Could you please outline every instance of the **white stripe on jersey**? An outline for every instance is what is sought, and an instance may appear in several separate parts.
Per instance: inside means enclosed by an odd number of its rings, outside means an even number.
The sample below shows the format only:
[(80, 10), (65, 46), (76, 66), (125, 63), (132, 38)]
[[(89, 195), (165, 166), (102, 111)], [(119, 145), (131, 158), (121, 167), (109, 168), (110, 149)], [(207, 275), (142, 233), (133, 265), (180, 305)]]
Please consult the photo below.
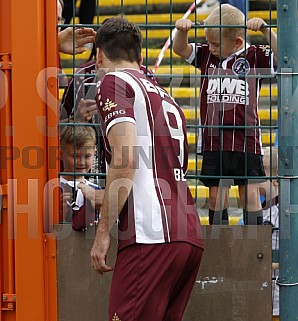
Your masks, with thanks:
[(119, 117), (121, 118), (117, 118), (111, 121), (106, 128), (106, 135), (108, 135), (108, 133), (112, 126), (118, 123), (125, 122), (130, 122), (135, 124), (135, 120), (133, 118), (129, 117)]
[[(149, 167), (140, 155), (138, 159), (138, 167), (135, 173), (133, 189), (134, 212), (136, 235), (136, 243), (152, 244), (157, 243), (164, 243), (165, 241), (162, 219), (162, 212), (161, 205), (164, 209), (165, 214), (166, 210), (164, 204), (160, 204), (156, 190), (155, 184), (158, 184), (158, 180), (154, 178), (153, 165), (156, 169), (156, 161), (154, 155), (154, 143), (152, 140), (152, 133), (149, 124), (145, 98), (138, 82), (131, 76), (124, 72), (113, 72), (112, 74), (127, 82), (133, 89), (135, 93), (134, 112), (136, 123), (137, 140), (136, 144), (136, 148), (140, 148), (140, 150), (149, 160), (150, 165)], [(127, 121), (127, 118), (120, 118), (124, 121)], [(158, 185), (158, 189), (160, 192), (160, 188)]]

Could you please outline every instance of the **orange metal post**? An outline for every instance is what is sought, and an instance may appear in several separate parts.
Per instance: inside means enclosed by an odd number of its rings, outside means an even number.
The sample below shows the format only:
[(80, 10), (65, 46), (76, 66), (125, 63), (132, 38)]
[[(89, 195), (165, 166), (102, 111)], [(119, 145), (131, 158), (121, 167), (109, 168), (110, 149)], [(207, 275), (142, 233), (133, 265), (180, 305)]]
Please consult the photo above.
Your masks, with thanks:
[[(48, 165), (48, 180), (57, 178), (57, 173), (60, 164), (59, 157), (59, 136), (57, 123), (59, 118), (60, 107), (59, 96), (58, 79), (55, 78), (60, 71), (57, 67), (59, 65), (58, 58), (57, 31), (57, 1), (47, 1), (46, 4), (46, 46), (45, 50), (46, 66), (50, 68), (51, 71), (47, 73), (46, 95), (47, 101), (47, 108), (46, 113), (47, 121), (47, 125), (49, 129), (49, 135), (47, 135), (48, 159), (47, 157)], [(53, 222), (57, 224), (59, 223), (59, 196), (57, 190), (56, 199), (52, 215), (53, 215)], [(51, 67), (54, 67), (54, 76), (53, 72)]]
[(15, 305), (13, 300), (15, 292), (14, 258), (14, 239), (12, 238), (13, 230), (13, 220), (8, 218), (7, 213), (7, 180), (12, 177), (12, 162), (13, 156), (12, 150), (8, 147), (12, 145), (10, 137), (5, 135), (5, 129), (8, 128), (11, 123), (11, 98), (9, 85), (11, 81), (10, 72), (5, 62), (9, 61), (9, 54), (1, 55), (0, 61), (3, 69), (1, 71), (5, 77), (4, 85), (0, 90), (5, 92), (5, 96), (6, 104), (0, 109), (1, 129), (0, 139), (1, 145), (1, 151), (0, 155), (1, 161), (1, 169), (0, 173), (1, 183), (2, 206), (0, 231), (0, 262), (1, 268), (0, 281), (1, 299), (0, 320), (2, 321), (2, 316), (6, 315), (5, 320), (15, 320), (15, 316), (14, 309)]
[[(12, 122), (11, 103), (11, 60), (9, 54), (0, 54), (1, 67), (0, 69), (4, 73), (5, 79), (2, 89), (5, 97), (5, 102), (2, 113), (1, 136), (1, 178), (2, 188), (1, 186), (2, 199), (7, 204), (7, 194), (10, 193), (7, 186), (7, 182), (12, 179), (13, 175), (12, 161), (14, 157), (12, 146), (12, 137), (8, 133), (11, 127)], [(3, 246), (3, 258), (6, 257), (5, 263), (5, 270), (6, 280), (4, 280), (3, 290), (1, 291), (3, 304), (2, 309), (4, 311), (13, 311), (15, 307), (15, 291), (14, 258), (14, 240), (13, 236), (14, 230), (14, 223), (13, 216), (7, 216), (7, 206), (3, 211), (3, 237), (5, 234), (5, 242), (6, 246)]]
[[(48, 165), (48, 181), (57, 179), (57, 172), (59, 167), (58, 132), (57, 124), (59, 115), (58, 86), (58, 80), (52, 77), (47, 82), (46, 90), (48, 107), (47, 110), (47, 125), (49, 126), (51, 134), (47, 136), (47, 141), (48, 155), (47, 159)], [(56, 241), (54, 235), (50, 233), (45, 234), (45, 251), (46, 295), (46, 313), (48, 321), (58, 321), (57, 294), (57, 280), (56, 257)], [(58, 60), (57, 31), (56, 27), (57, 23), (57, 1), (46, 1), (46, 46), (45, 50), (46, 56), (46, 66), (50, 67), (54, 67), (58, 66)], [(59, 223), (59, 196), (57, 188), (53, 196), (47, 191), (48, 200), (51, 200), (51, 205), (47, 203), (47, 209), (51, 209), (48, 214), (53, 219), (47, 218), (54, 223)], [(46, 227), (46, 232), (49, 232), (48, 227)], [(49, 97), (57, 97), (54, 100)]]
[(11, 51), (11, 6), (10, 1), (0, 0), (0, 27), (1, 25), (0, 34), (0, 52), (5, 53), (10, 53)]
[[(12, 1), (0, 0), (0, 52), (9, 53), (3, 56), (3, 63), (10, 67), (5, 69), (5, 83), (9, 88), (5, 107), (0, 106), (1, 126), (0, 137), (1, 147), (7, 147), (0, 155), (5, 156), (4, 167), (0, 169), (1, 189), (1, 194), (7, 194), (0, 229), (0, 291), (2, 296), (0, 302), (0, 321), (57, 321), (56, 254), (56, 244), (54, 239), (48, 240), (44, 223), (44, 215), (47, 204), (44, 190), (48, 179), (57, 177), (57, 166), (48, 171), (49, 145), (58, 146), (57, 128), (55, 133), (55, 127), (57, 123), (57, 114), (49, 111), (47, 83), (46, 79), (39, 76), (47, 66), (53, 66), (57, 65), (56, 1), (24, 0), (16, 0)], [(50, 92), (58, 97), (57, 82), (53, 80)], [(44, 96), (37, 91), (37, 87), (44, 88)], [(54, 129), (49, 139), (48, 125)], [(59, 105), (57, 101), (54, 109)], [(58, 208), (58, 204), (53, 207)]]
[(11, 321), (15, 320), (16, 315), (14, 310), (15, 306), (14, 300), (15, 288), (14, 261), (14, 239), (9, 236), (13, 229), (13, 220), (9, 220), (7, 214), (7, 180), (11, 178), (13, 174), (12, 167), (12, 149), (9, 148), (13, 145), (11, 136), (6, 135), (6, 131), (10, 126), (12, 122), (11, 107), (11, 57), (9, 53), (11, 53), (11, 9), (10, 2), (0, 0), (0, 70), (1, 74), (0, 89), (1, 102), (0, 111), (0, 137), (1, 149), (0, 156), (1, 160), (0, 177), (2, 205), (0, 231), (0, 291), (1, 295), (0, 300), (0, 321)]
[[(30, 0), (26, 1), (15, 0), (11, 3), (12, 17), (11, 15), (12, 59), (13, 66), (12, 73), (12, 102), (13, 124), (12, 135), (13, 145), (20, 153), (20, 157), (14, 160), (13, 174), (14, 178), (11, 187), (14, 191), (14, 195), (8, 194), (8, 214), (14, 216), (15, 230), (15, 265), (16, 287), (16, 320), (29, 321), (45, 320), (44, 291), (43, 238), (43, 224), (42, 215), (43, 211), (42, 196), (43, 187), (46, 181), (46, 170), (44, 166), (34, 168), (34, 150), (27, 158), (23, 158), (26, 150), (30, 154), (29, 146), (43, 152), (45, 148), (45, 137), (38, 132), (36, 124), (36, 116), (45, 114), (45, 106), (38, 95), (36, 89), (36, 81), (38, 73), (45, 67), (44, 54), (45, 47), (44, 26), (44, 1)], [(34, 186), (29, 184), (34, 182)]]

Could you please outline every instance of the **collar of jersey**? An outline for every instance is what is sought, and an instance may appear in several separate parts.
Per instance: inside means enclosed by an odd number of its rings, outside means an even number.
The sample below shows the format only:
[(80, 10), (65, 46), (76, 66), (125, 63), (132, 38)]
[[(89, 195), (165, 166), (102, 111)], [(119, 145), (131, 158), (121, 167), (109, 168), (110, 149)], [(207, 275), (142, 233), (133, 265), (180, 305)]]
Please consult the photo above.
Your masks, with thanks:
[(228, 57), (224, 60), (222, 61), (221, 66), (224, 70), (227, 68), (227, 64), (229, 61), (237, 56), (239, 56), (243, 51), (248, 49), (250, 46), (249, 42), (248, 44), (247, 42), (245, 45), (245, 48), (243, 48), (234, 53)]

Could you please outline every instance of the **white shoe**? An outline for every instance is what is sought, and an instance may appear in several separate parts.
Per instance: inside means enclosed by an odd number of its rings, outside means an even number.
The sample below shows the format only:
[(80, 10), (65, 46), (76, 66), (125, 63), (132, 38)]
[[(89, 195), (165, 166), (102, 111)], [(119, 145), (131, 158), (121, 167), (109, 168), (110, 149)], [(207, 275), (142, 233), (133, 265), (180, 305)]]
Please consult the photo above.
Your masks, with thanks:
[(196, 8), (196, 14), (202, 14), (200, 15), (207, 14), (211, 13), (212, 10), (217, 7), (220, 3), (218, 0), (206, 0), (202, 5), (202, 6)]

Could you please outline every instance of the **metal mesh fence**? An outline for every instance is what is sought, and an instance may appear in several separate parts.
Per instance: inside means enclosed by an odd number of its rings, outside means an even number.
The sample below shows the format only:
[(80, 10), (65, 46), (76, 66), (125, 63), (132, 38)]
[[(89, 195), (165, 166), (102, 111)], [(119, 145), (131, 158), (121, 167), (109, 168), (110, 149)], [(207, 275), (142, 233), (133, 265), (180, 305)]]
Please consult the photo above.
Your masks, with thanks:
[[(196, 2), (174, 1), (119, 1), (106, 2), (102, 1), (90, 1), (88, 9), (83, 1), (65, 1), (63, 13), (66, 24), (59, 26), (63, 28), (72, 28), (91, 27), (96, 30), (105, 19), (111, 16), (122, 14), (140, 26), (144, 39), (143, 46), (144, 66), (154, 71), (159, 83), (167, 89), (183, 109), (187, 120), (189, 151), (188, 179), (192, 193), (196, 200), (203, 223), (207, 223), (209, 196), (208, 190), (201, 182), (202, 155), (197, 152), (198, 137), (199, 131), (216, 129), (220, 136), (224, 131), (239, 129), (239, 125), (219, 123), (219, 125), (201, 124), (200, 119), (200, 87), (205, 78), (211, 77), (202, 74), (200, 69), (193, 67), (175, 53), (172, 48), (172, 43), (176, 33), (175, 22), (184, 16), (195, 23), (188, 36), (190, 42), (206, 44), (204, 21), (208, 17), (208, 13), (199, 13), (203, 3)], [(266, 153), (269, 163), (267, 175), (271, 180), (277, 178), (273, 173), (272, 163), (275, 159), (271, 147), (276, 146), (277, 140), (277, 86), (275, 76), (270, 70), (264, 68), (253, 74), (244, 75), (244, 80), (251, 78), (259, 87), (258, 79), (262, 78), (262, 89), (257, 88), (250, 94), (259, 100), (259, 106), (254, 108), (260, 119), (260, 124), (247, 125), (248, 113), (244, 117), (245, 121), (240, 128), (245, 131), (244, 141), (246, 145), (252, 129), (261, 131), (262, 146), (270, 150)], [(61, 78), (60, 97), (62, 101), (61, 118), (73, 117), (77, 111), (80, 98), (88, 99), (92, 95), (95, 73), (95, 56), (92, 50), (92, 44), (86, 44), (86, 51), (82, 54), (73, 56), (64, 54), (60, 55), (62, 70)], [(249, 10), (245, 11), (246, 20), (256, 17), (262, 18), (267, 24), (266, 28), (276, 30), (276, 11), (275, 2), (265, 2), (251, 1)], [(242, 212), (242, 206), (239, 197), (237, 186), (232, 184), (229, 193), (230, 220), (232, 224), (241, 222)], [(270, 44), (260, 31), (256, 32), (249, 30), (244, 26), (245, 33), (244, 41), (253, 45)], [(104, 178), (105, 174), (99, 173), (98, 158), (91, 171), (85, 175), (97, 183), (98, 178)], [(94, 116), (88, 125), (97, 127), (98, 141), (98, 151), (102, 150), (100, 143), (100, 132), (98, 122), (98, 116)], [(238, 77), (233, 74), (226, 76), (221, 68), (220, 74), (216, 79), (230, 78), (230, 84)], [(237, 26), (221, 26), (220, 33), (227, 29), (234, 30)], [(244, 179), (259, 179), (255, 176), (247, 177), (247, 167), (245, 173), (240, 176)], [(222, 175), (222, 165), (220, 171), (220, 178), (223, 182), (232, 177)], [(74, 119), (73, 126), (77, 126), (81, 123)], [(228, 98), (228, 95), (222, 95), (221, 99)], [(86, 63), (91, 68), (85, 70)], [(227, 89), (219, 88), (219, 92)], [(252, 88), (244, 88), (246, 92)], [(218, 157), (222, 157), (221, 149)], [(246, 52), (242, 55), (245, 59)], [(71, 83), (70, 87), (66, 79)], [(247, 166), (247, 158), (244, 165)], [(222, 80), (220, 86), (224, 85)], [(208, 178), (219, 178), (213, 176)], [(61, 122), (60, 127), (65, 123)], [(243, 152), (247, 153), (244, 147)]]

